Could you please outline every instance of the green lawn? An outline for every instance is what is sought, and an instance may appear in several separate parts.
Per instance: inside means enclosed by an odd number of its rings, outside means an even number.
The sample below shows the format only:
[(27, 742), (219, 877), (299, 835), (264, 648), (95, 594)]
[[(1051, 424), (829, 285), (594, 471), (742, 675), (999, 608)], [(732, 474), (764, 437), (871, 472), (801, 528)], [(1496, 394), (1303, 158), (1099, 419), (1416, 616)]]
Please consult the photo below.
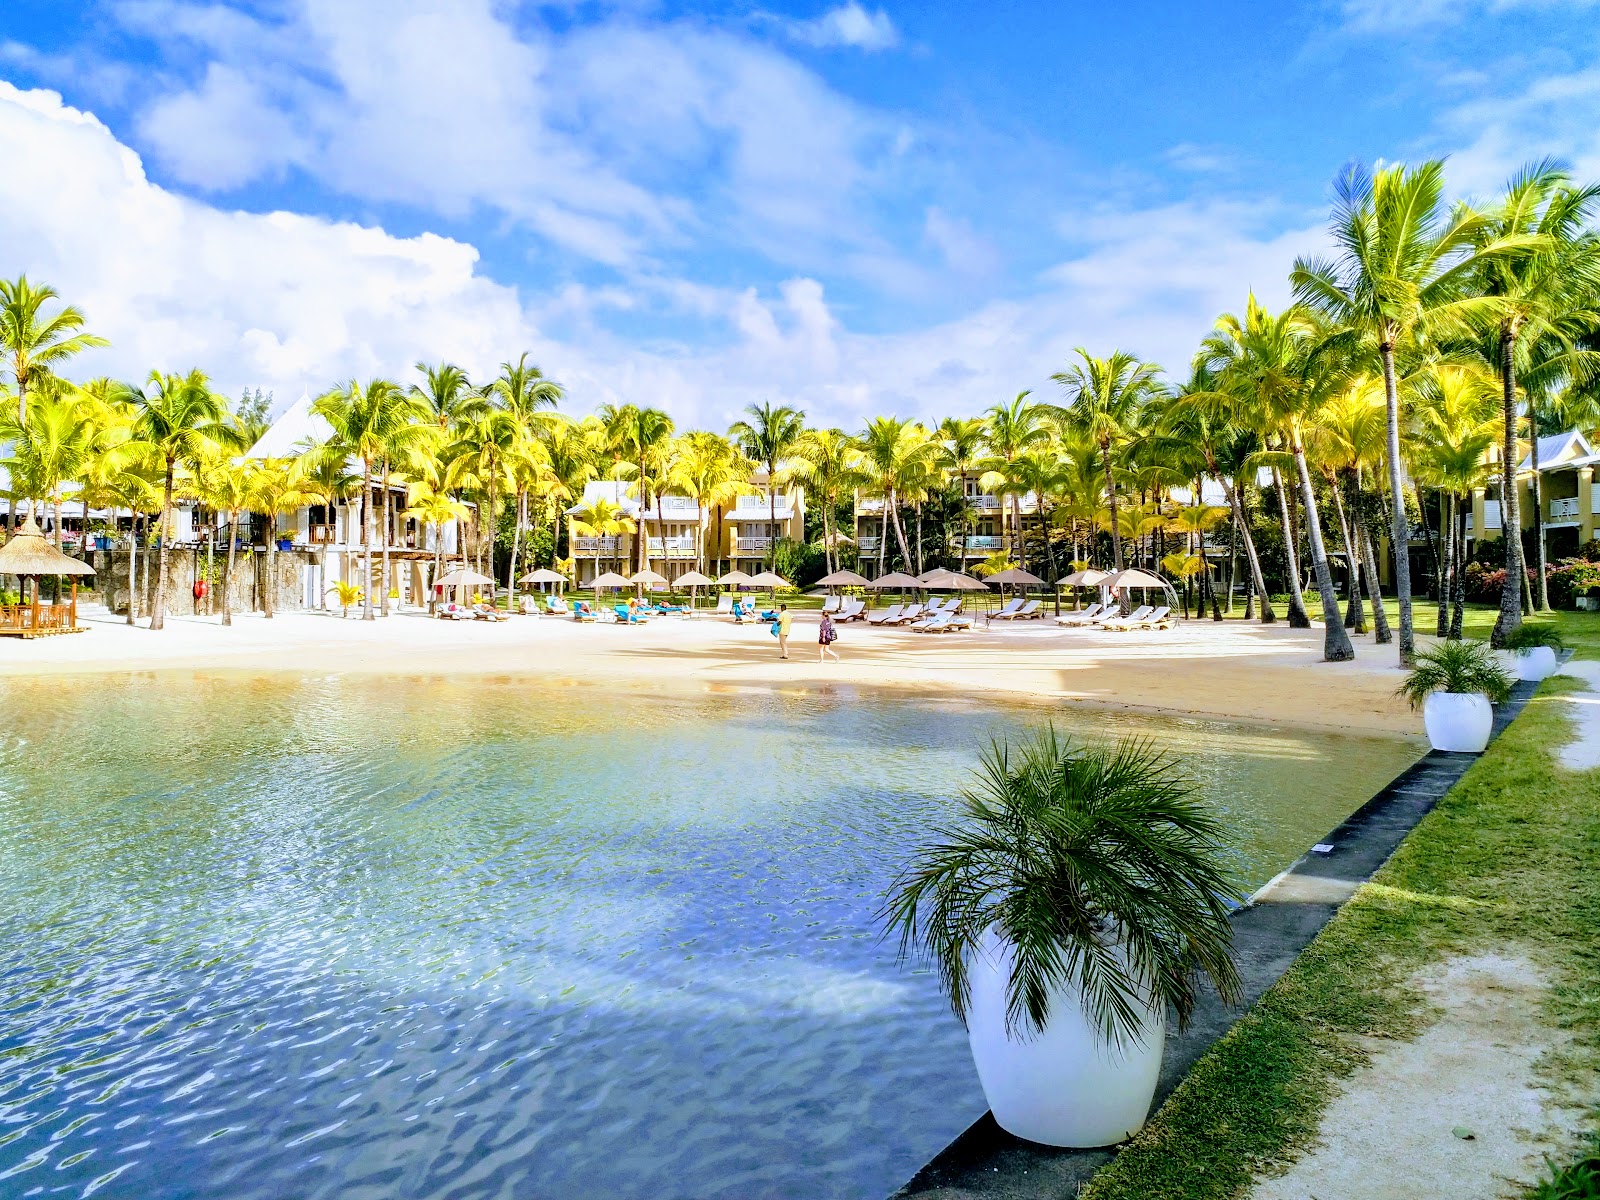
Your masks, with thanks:
[[(1361, 888), (1275, 987), (1204, 1056), (1154, 1119), (1083, 1192), (1087, 1200), (1220, 1200), (1245, 1194), (1258, 1173), (1285, 1162), (1314, 1138), (1321, 1113), (1340, 1080), (1367, 1060), (1357, 1035), (1408, 1039), (1429, 1021), (1426, 1000), (1405, 985), (1419, 968), (1446, 957), (1514, 945), (1545, 967), (1555, 983), (1547, 1003), (1546, 1020), (1571, 1035), (1566, 1049), (1543, 1064), (1550, 1083), (1592, 1101), (1600, 1084), (1600, 771), (1569, 773), (1556, 766), (1551, 751), (1570, 739), (1570, 726), (1557, 697), (1578, 681), (1549, 679), (1518, 720), (1416, 829), (1369, 884)], [(1551, 616), (1580, 655), (1600, 659), (1600, 614), (1564, 613)], [(1487, 608), (1468, 611), (1468, 634), (1486, 635), (1495, 613)], [(1542, 1196), (1589, 1195), (1585, 1192), (1547, 1191)]]

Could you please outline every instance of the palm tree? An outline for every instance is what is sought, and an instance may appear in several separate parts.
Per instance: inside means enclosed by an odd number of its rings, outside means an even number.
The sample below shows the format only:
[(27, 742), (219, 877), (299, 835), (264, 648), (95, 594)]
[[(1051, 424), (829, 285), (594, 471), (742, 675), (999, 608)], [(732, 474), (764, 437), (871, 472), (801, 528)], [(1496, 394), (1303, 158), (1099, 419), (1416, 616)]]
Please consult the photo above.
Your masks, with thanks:
[(773, 406), (769, 400), (748, 406), (744, 410), (748, 419), (736, 422), (729, 428), (729, 435), (746, 456), (765, 465), (768, 477), (770, 541), (766, 564), (768, 570), (772, 567), (776, 550), (776, 496), (779, 466), (794, 453), (805, 431), (805, 412), (786, 405)]
[(1117, 515), (1118, 497), (1112, 470), (1112, 447), (1126, 440), (1137, 421), (1142, 406), (1164, 394), (1158, 379), (1159, 368), (1119, 349), (1106, 358), (1095, 358), (1081, 347), (1075, 351), (1081, 361), (1051, 377), (1067, 393), (1068, 403), (1062, 419), (1094, 440), (1100, 446), (1113, 542), (1114, 570), (1121, 571), (1124, 565)]
[(840, 428), (807, 431), (796, 446), (792, 467), (798, 479), (802, 479), (822, 507), (825, 560), (828, 572), (838, 570), (838, 532), (834, 525), (835, 512), (841, 498), (868, 483), (868, 476), (861, 468), (859, 451), (854, 440)]
[(81, 477), (95, 456), (98, 429), (94, 407), (83, 404), (70, 385), (58, 383), (38, 395), (36, 402), (15, 424), (8, 420), (0, 431), (0, 439), (12, 441), (12, 454), (4, 461), (12, 479), (12, 493), (32, 500), (36, 515), (39, 504), (48, 502), (52, 509), (56, 549), (62, 548), (62, 486)]
[[(1315, 426), (1308, 431), (1308, 448), (1328, 476), (1330, 492), (1345, 533), (1346, 554), (1352, 570), (1351, 593), (1345, 619), (1347, 626), (1361, 631), (1359, 582), (1364, 579), (1370, 604), (1376, 645), (1393, 641), (1379, 586), (1376, 555), (1368, 525), (1368, 505), (1362, 484), (1364, 471), (1381, 463), (1384, 454), (1385, 408), (1381, 380), (1365, 372), (1350, 377), (1342, 391), (1325, 403), (1317, 413)], [(1344, 484), (1349, 483), (1349, 502), (1344, 499)]]
[[(1476, 227), (1472, 239), (1481, 256), (1477, 284), (1494, 306), (1496, 349), (1502, 389), (1502, 520), (1506, 553), (1506, 576), (1491, 644), (1498, 648), (1521, 623), (1521, 598), (1524, 569), (1516, 469), (1521, 457), (1517, 447), (1518, 402), (1517, 369), (1530, 344), (1552, 336), (1567, 342), (1595, 327), (1600, 276), (1600, 243), (1586, 226), (1600, 198), (1600, 186), (1573, 187), (1568, 172), (1547, 159), (1528, 165), (1509, 182), (1504, 200), (1490, 216)], [(1542, 557), (1542, 513), (1535, 511), (1535, 530)], [(1539, 498), (1535, 465), (1535, 502)], [(1536, 444), (1537, 427), (1529, 435)]]
[[(437, 428), (433, 416), (416, 396), (405, 393), (392, 381), (374, 378), (364, 386), (354, 380), (317, 398), (311, 410), (328, 422), (333, 432), (332, 445), (340, 451), (361, 461), (363, 581), (369, 585), (372, 577), (372, 485), (374, 465), (382, 459), (400, 452), (408, 441), (422, 442), (430, 426)], [(370, 586), (363, 589), (363, 620), (375, 620)]]
[(302, 460), (298, 458), (262, 459), (253, 474), (249, 495), (249, 507), (266, 518), (265, 559), (267, 581), (262, 591), (264, 616), (269, 619), (274, 616), (273, 598), (276, 587), (275, 560), (278, 516), (293, 512), (317, 499), (316, 493), (304, 485)]
[(487, 405), (483, 394), (473, 387), (466, 372), (452, 363), (442, 362), (434, 367), (419, 361), (413, 367), (423, 378), (421, 383), (411, 384), (411, 394), (425, 407), (430, 421), (442, 432), (447, 432), (477, 417)]
[(636, 522), (615, 502), (599, 497), (580, 507), (572, 514), (574, 528), (577, 532), (595, 539), (594, 562), (594, 573), (596, 580), (600, 574), (601, 539), (618, 537), (634, 533), (637, 528)]
[[(349, 454), (334, 441), (306, 447), (302, 454), (301, 486), (324, 510), (324, 526), (337, 526), (336, 507), (359, 494), (362, 480), (348, 470)], [(317, 541), (318, 553), (319, 609), (327, 611), (327, 542), (324, 538)]]
[(926, 430), (916, 422), (890, 417), (879, 417), (871, 420), (854, 442), (862, 460), (862, 468), (870, 481), (868, 488), (883, 501), (883, 529), (879, 539), (877, 574), (882, 575), (885, 564), (885, 552), (889, 531), (893, 529), (904, 566), (909, 570), (912, 566), (912, 559), (899, 512), (899, 497), (902, 489), (920, 477), (924, 465), (932, 459), (938, 447), (928, 439)]
[[(995, 486), (1005, 487), (1011, 503), (1013, 539), (1011, 551), (1013, 557), (1022, 560), (1022, 522), (1020, 494), (1009, 487), (1010, 466), (1018, 456), (1048, 441), (1051, 433), (1045, 423), (1047, 408), (1027, 399), (1032, 393), (1026, 390), (1018, 393), (1009, 403), (995, 404), (986, 412), (986, 443), (995, 461), (985, 463), (986, 473), (999, 478)], [(980, 486), (990, 486), (985, 480), (980, 480)]]
[(1401, 422), (1394, 355), (1421, 331), (1446, 334), (1469, 330), (1497, 313), (1497, 302), (1470, 292), (1466, 286), (1487, 260), (1503, 251), (1499, 245), (1480, 242), (1488, 219), (1465, 208), (1444, 211), (1442, 162), (1434, 159), (1411, 169), (1399, 163), (1371, 173), (1356, 166), (1340, 177), (1330, 231), (1339, 250), (1336, 259), (1297, 259), (1290, 275), (1296, 300), (1344, 328), (1364, 350), (1377, 352), (1384, 380), (1391, 525), (1399, 619), (1399, 661), (1408, 668), (1416, 656), (1409, 559), (1410, 527), (1405, 511), (1404, 472), (1401, 457)]
[[(586, 422), (575, 423), (565, 419), (552, 419), (542, 422), (536, 432), (542, 444), (548, 468), (546, 495), (549, 502), (554, 505), (573, 502), (580, 498), (587, 483), (597, 475), (599, 464), (599, 440), (598, 423), (592, 417)], [(553, 518), (552, 553), (558, 557), (561, 525), (558, 506)]]
[[(469, 515), (469, 507), (427, 481), (416, 481), (408, 487), (408, 506), (402, 515), (434, 529), (435, 554), (433, 579), (437, 580), (443, 575), (443, 526), (451, 521), (464, 522)], [(428, 604), (430, 613), (434, 611), (434, 590), (430, 587)]]
[(988, 439), (988, 428), (984, 419), (946, 417), (934, 431), (939, 443), (940, 465), (954, 476), (960, 489), (961, 505), (961, 538), (958, 570), (965, 567), (971, 521), (970, 502), (966, 488), (968, 479), (974, 472), (979, 455)]
[(130, 392), (137, 415), (133, 433), (138, 442), (160, 457), (164, 469), (156, 589), (149, 626), (153, 631), (164, 628), (173, 491), (176, 470), (179, 464), (190, 465), (218, 445), (218, 438), (224, 437), (224, 403), (211, 389), (207, 377), (196, 368), (185, 375), (152, 373), (145, 388)]
[(6, 357), (5, 364), (15, 382), (19, 421), (26, 421), (29, 387), (38, 373), (51, 373), (73, 356), (87, 348), (109, 346), (107, 339), (82, 331), (85, 315), (74, 306), (64, 306), (48, 316), (43, 311), (46, 302), (58, 299), (58, 293), (48, 285), (33, 286), (24, 274), (15, 280), (0, 280), (0, 349)]
[(490, 409), (466, 424), (444, 453), (453, 471), (452, 478), (463, 487), (476, 493), (480, 503), (478, 548), (479, 568), (489, 575), (494, 575), (493, 557), (501, 501), (506, 491), (514, 486), (511, 474), (511, 463), (522, 443), (522, 432), (514, 416), (504, 410)]
[(704, 544), (702, 523), (708, 510), (728, 504), (738, 495), (750, 491), (749, 479), (753, 464), (726, 438), (707, 431), (694, 431), (681, 438), (664, 484), (668, 488), (694, 500), (699, 510), (696, 520), (695, 568), (704, 571)]
[(223, 599), (223, 626), (232, 626), (232, 583), (235, 567), (237, 534), (240, 515), (250, 509), (256, 497), (260, 467), (258, 460), (235, 457), (225, 452), (209, 454), (196, 474), (199, 497), (208, 508), (227, 517), (227, 546), (222, 587)]
[[(1285, 444), (1298, 480), (1321, 603), (1325, 633), (1324, 661), (1346, 661), (1354, 658), (1354, 648), (1339, 613), (1304, 445), (1306, 420), (1344, 379), (1336, 355), (1315, 345), (1317, 330), (1307, 312), (1293, 308), (1274, 316), (1249, 295), (1244, 318), (1224, 313), (1200, 351), (1206, 367), (1215, 374), (1221, 386), (1240, 395), (1256, 414), (1264, 430), (1277, 434)], [(1286, 546), (1292, 544), (1292, 528), (1285, 520)], [(1294, 576), (1291, 595), (1297, 593), (1301, 582)], [(1291, 575), (1295, 559), (1290, 548)]]
[[(650, 509), (656, 477), (665, 466), (664, 457), (672, 436), (674, 427), (672, 419), (662, 410), (628, 404), (607, 406), (601, 413), (611, 444), (636, 468), (641, 514)], [(650, 569), (649, 538), (647, 534), (638, 538), (638, 570)], [(661, 513), (657, 504), (657, 527), (661, 528)], [(659, 486), (654, 488), (654, 496), (659, 499)]]
[(512, 415), (520, 426), (522, 437), (513, 455), (511, 470), (515, 492), (515, 514), (509, 572), (514, 588), (522, 532), (527, 524), (527, 501), (530, 488), (537, 486), (542, 474), (542, 448), (536, 437), (537, 416), (543, 410), (553, 409), (565, 393), (561, 385), (544, 377), (539, 367), (527, 363), (528, 353), (524, 352), (516, 363), (502, 362), (500, 376), (488, 386), (487, 395), (489, 400)]

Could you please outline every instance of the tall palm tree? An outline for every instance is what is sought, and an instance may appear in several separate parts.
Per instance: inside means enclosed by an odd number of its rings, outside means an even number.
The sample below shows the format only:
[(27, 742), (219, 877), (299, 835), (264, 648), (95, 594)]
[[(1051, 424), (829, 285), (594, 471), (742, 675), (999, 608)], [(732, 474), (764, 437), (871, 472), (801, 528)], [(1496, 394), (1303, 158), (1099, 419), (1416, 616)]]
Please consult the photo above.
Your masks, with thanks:
[(552, 549), (554, 556), (558, 557), (561, 526), (559, 515), (561, 505), (573, 503), (581, 497), (587, 483), (596, 477), (600, 466), (602, 433), (593, 417), (582, 423), (554, 417), (541, 423), (537, 430), (548, 466), (546, 500), (554, 507)]
[[(445, 491), (438, 490), (434, 483), (422, 479), (408, 485), (408, 506), (403, 515), (407, 518), (418, 521), (434, 529), (434, 566), (433, 579), (438, 580), (443, 574), (443, 527), (450, 522), (464, 523), (470, 514), (468, 507)], [(430, 613), (435, 610), (434, 589), (430, 588), (428, 605)]]
[(317, 398), (311, 410), (328, 422), (332, 430), (332, 446), (362, 463), (361, 500), (363, 575), (363, 620), (375, 620), (371, 593), (373, 517), (372, 488), (374, 466), (386, 457), (401, 453), (408, 442), (419, 443), (437, 429), (436, 419), (419, 398), (386, 379), (374, 379), (363, 385), (354, 380)]
[[(651, 507), (653, 496), (659, 500), (658, 477), (664, 473), (665, 457), (674, 429), (673, 420), (661, 409), (624, 404), (607, 406), (600, 414), (612, 446), (637, 472), (641, 515)], [(638, 536), (637, 570), (650, 569), (648, 533)], [(660, 528), (661, 512), (657, 504), (657, 527)]]
[[(1358, 373), (1317, 412), (1315, 425), (1308, 433), (1308, 445), (1329, 478), (1329, 490), (1346, 532), (1346, 553), (1350, 563), (1360, 563), (1360, 581), (1353, 574), (1350, 602), (1357, 610), (1353, 615), (1347, 606), (1346, 626), (1360, 628), (1358, 582), (1365, 581), (1370, 605), (1376, 645), (1393, 641), (1378, 582), (1377, 561), (1368, 521), (1369, 506), (1363, 485), (1364, 471), (1380, 467), (1384, 456), (1385, 406), (1381, 379), (1367, 373)], [(1349, 501), (1343, 496), (1348, 484)]]
[(805, 431), (805, 412), (787, 405), (773, 406), (769, 400), (758, 404), (750, 404), (744, 409), (747, 419), (736, 422), (729, 428), (729, 436), (746, 456), (765, 465), (768, 477), (770, 542), (766, 562), (767, 570), (772, 568), (776, 551), (776, 495), (780, 465), (794, 453)]
[[(349, 453), (334, 440), (326, 443), (306, 446), (302, 452), (301, 485), (324, 510), (325, 526), (337, 526), (336, 508), (341, 504), (360, 494), (361, 479), (348, 470)], [(327, 597), (329, 590), (327, 570), (327, 539), (317, 540), (318, 558), (318, 608), (327, 612)]]
[(410, 392), (425, 407), (429, 420), (445, 433), (477, 417), (488, 406), (484, 394), (473, 386), (466, 371), (452, 363), (444, 362), (432, 366), (419, 361), (413, 367), (422, 377), (421, 382), (411, 384)]
[(493, 559), (501, 502), (506, 493), (513, 488), (511, 465), (523, 442), (522, 430), (514, 416), (502, 409), (489, 409), (462, 427), (456, 439), (445, 448), (444, 455), (451, 465), (454, 479), (462, 486), (477, 493), (480, 502), (478, 548), (479, 570), (494, 576)]
[(902, 489), (920, 478), (924, 468), (937, 452), (937, 445), (930, 440), (925, 429), (915, 422), (892, 417), (879, 417), (871, 420), (855, 442), (861, 457), (862, 468), (870, 481), (868, 487), (883, 503), (883, 529), (879, 539), (877, 574), (882, 575), (885, 564), (885, 549), (891, 527), (895, 534), (902, 562), (907, 570), (911, 569), (913, 562), (899, 512), (899, 500)]
[[(1520, 624), (1524, 566), (1516, 470), (1521, 458), (1516, 442), (1520, 408), (1516, 372), (1530, 345), (1552, 336), (1567, 342), (1596, 327), (1600, 282), (1600, 242), (1587, 226), (1600, 199), (1600, 186), (1574, 187), (1566, 170), (1547, 159), (1526, 166), (1508, 183), (1504, 199), (1474, 231), (1473, 242), (1481, 256), (1476, 284), (1494, 304), (1496, 355), (1502, 387), (1502, 521), (1506, 553), (1506, 575), (1491, 643), (1499, 647)], [(1542, 551), (1542, 513), (1535, 512), (1535, 531)], [(1531, 430), (1530, 440), (1537, 442), (1537, 428)]]
[(207, 455), (201, 469), (196, 472), (202, 502), (215, 512), (225, 515), (227, 519), (227, 543), (222, 586), (223, 609), (222, 624), (230, 627), (233, 622), (232, 593), (239, 519), (244, 512), (249, 511), (257, 496), (257, 477), (261, 468), (259, 460), (237, 457), (224, 451)]
[(637, 524), (619, 504), (599, 496), (576, 509), (572, 515), (574, 529), (581, 534), (595, 539), (594, 560), (594, 575), (596, 580), (600, 574), (600, 568), (602, 539), (619, 537), (634, 533), (637, 529)]
[(946, 417), (936, 428), (935, 435), (938, 440), (940, 465), (954, 477), (960, 490), (961, 506), (961, 536), (958, 569), (965, 568), (971, 522), (971, 506), (966, 487), (968, 480), (974, 473), (981, 452), (986, 444), (988, 433), (987, 423), (981, 418), (966, 418)]
[(536, 436), (537, 417), (542, 411), (554, 408), (565, 393), (561, 385), (545, 377), (539, 366), (527, 364), (528, 352), (523, 352), (515, 364), (508, 361), (501, 364), (501, 373), (485, 391), (490, 402), (510, 413), (520, 426), (522, 435), (518, 448), (514, 451), (511, 471), (515, 493), (515, 513), (509, 571), (514, 586), (522, 532), (527, 525), (527, 505), (529, 489), (537, 486), (543, 473), (542, 450)]
[(1158, 367), (1124, 351), (1114, 351), (1108, 358), (1093, 358), (1085, 348), (1076, 349), (1080, 361), (1051, 377), (1067, 394), (1067, 406), (1062, 415), (1065, 422), (1094, 440), (1101, 450), (1112, 537), (1114, 570), (1121, 571), (1124, 565), (1117, 515), (1118, 497), (1112, 470), (1112, 447), (1126, 441), (1146, 403), (1163, 395)]
[(695, 524), (695, 570), (704, 571), (704, 552), (703, 523), (709, 510), (726, 505), (750, 490), (749, 477), (754, 464), (727, 439), (710, 431), (693, 431), (680, 439), (664, 484), (666, 488), (693, 499), (699, 509)]
[(840, 498), (870, 482), (860, 463), (860, 453), (854, 440), (840, 428), (808, 430), (796, 446), (794, 468), (822, 508), (825, 560), (829, 573), (839, 569), (838, 532), (833, 522)]
[(1377, 354), (1385, 386), (1387, 450), (1395, 583), (1399, 610), (1399, 660), (1407, 668), (1414, 662), (1415, 642), (1409, 559), (1410, 527), (1405, 510), (1404, 471), (1401, 456), (1401, 420), (1395, 365), (1397, 347), (1404, 349), (1419, 332), (1450, 336), (1491, 321), (1500, 306), (1467, 287), (1486, 261), (1504, 251), (1500, 244), (1480, 241), (1488, 218), (1463, 207), (1447, 212), (1443, 204), (1443, 163), (1433, 159), (1411, 169), (1400, 163), (1372, 172), (1354, 166), (1339, 178), (1330, 232), (1339, 250), (1335, 258), (1297, 259), (1290, 275), (1296, 300), (1345, 328), (1364, 350)]
[(31, 500), (35, 514), (43, 503), (51, 505), (56, 549), (62, 548), (62, 485), (80, 479), (95, 456), (98, 431), (95, 408), (82, 402), (70, 385), (59, 384), (39, 393), (33, 406), (18, 421), (6, 421), (0, 431), (0, 440), (11, 441), (11, 455), (4, 461), (12, 480), (12, 494)]
[(304, 464), (300, 458), (272, 458), (261, 460), (253, 476), (249, 496), (250, 509), (266, 518), (265, 554), (266, 584), (262, 591), (264, 616), (270, 619), (274, 616), (274, 595), (276, 588), (277, 521), (280, 516), (292, 513), (317, 499), (316, 492), (306, 486), (303, 474)]
[[(1324, 661), (1346, 661), (1354, 658), (1354, 648), (1340, 615), (1305, 450), (1305, 423), (1346, 376), (1334, 352), (1317, 353), (1318, 330), (1307, 311), (1292, 308), (1274, 316), (1249, 295), (1244, 317), (1224, 313), (1204, 342), (1201, 355), (1224, 389), (1236, 392), (1253, 408), (1264, 429), (1277, 434), (1285, 444), (1299, 485), (1322, 610), (1325, 633)], [(1292, 541), (1290, 524), (1285, 522), (1286, 546)], [(1292, 594), (1300, 589), (1300, 580), (1292, 579)]]
[[(1029, 399), (1031, 391), (1019, 392), (1009, 403), (997, 403), (985, 413), (986, 443), (993, 460), (984, 463), (985, 470), (1003, 481), (1009, 477), (1011, 464), (1022, 454), (1049, 441), (1050, 431), (1046, 423), (1048, 409)], [(1010, 554), (1020, 562), (1022, 558), (1022, 528), (1021, 495), (1012, 488), (1006, 491), (1011, 504), (1013, 540)], [(989, 486), (981, 480), (979, 486)]]
[(131, 392), (131, 400), (137, 414), (133, 431), (136, 441), (160, 458), (163, 469), (163, 481), (156, 589), (148, 628), (156, 631), (164, 628), (166, 590), (169, 576), (169, 552), (175, 472), (180, 464), (189, 465), (219, 444), (217, 439), (225, 437), (223, 400), (211, 390), (208, 378), (196, 368), (185, 375), (152, 373), (145, 387)]
[(74, 306), (66, 305), (47, 315), (43, 306), (59, 298), (56, 290), (47, 285), (33, 286), (24, 274), (15, 280), (0, 280), (0, 350), (16, 387), (19, 420), (26, 420), (29, 387), (40, 372), (51, 373), (85, 348), (109, 346), (107, 339), (82, 331), (85, 315)]

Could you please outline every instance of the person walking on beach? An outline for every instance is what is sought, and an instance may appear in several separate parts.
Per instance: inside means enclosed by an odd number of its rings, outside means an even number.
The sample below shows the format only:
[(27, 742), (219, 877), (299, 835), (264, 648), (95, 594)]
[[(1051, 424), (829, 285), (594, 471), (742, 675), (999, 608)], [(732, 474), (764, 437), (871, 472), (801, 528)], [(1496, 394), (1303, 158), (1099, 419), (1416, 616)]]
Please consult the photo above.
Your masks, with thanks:
[(775, 624), (781, 659), (787, 659), (787, 643), (793, 619), (787, 608), (787, 604), (780, 604), (778, 615)]
[(837, 636), (836, 627), (830, 614), (824, 612), (821, 617), (818, 636), (819, 654), (819, 664), (825, 661), (825, 656), (831, 656), (835, 662), (840, 662), (840, 655), (831, 647)]

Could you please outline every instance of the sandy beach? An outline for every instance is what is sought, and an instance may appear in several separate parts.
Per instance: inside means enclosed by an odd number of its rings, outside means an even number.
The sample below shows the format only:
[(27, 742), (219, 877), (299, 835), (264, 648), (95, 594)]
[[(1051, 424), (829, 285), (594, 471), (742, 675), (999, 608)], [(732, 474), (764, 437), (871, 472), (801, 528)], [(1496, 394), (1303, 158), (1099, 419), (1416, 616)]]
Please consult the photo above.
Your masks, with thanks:
[(936, 636), (851, 624), (841, 630), (842, 663), (817, 663), (815, 612), (798, 614), (787, 661), (778, 660), (776, 642), (763, 625), (736, 625), (725, 618), (660, 619), (643, 626), (587, 625), (551, 617), (516, 617), (501, 623), (441, 621), (414, 610), (369, 622), (333, 613), (241, 614), (228, 629), (214, 617), (168, 616), (166, 629), (155, 633), (91, 605), (82, 611), (85, 634), (0, 642), (0, 675), (43, 677), (103, 672), (216, 669), (498, 676), (536, 675), (549, 682), (656, 687), (810, 687), (845, 684), (1115, 707), (1315, 728), (1417, 735), (1422, 722), (1392, 695), (1399, 678), (1394, 648), (1360, 639), (1355, 663), (1320, 662), (1321, 631), (1191, 620), (1167, 631), (1116, 633), (1058, 627), (1047, 621)]

